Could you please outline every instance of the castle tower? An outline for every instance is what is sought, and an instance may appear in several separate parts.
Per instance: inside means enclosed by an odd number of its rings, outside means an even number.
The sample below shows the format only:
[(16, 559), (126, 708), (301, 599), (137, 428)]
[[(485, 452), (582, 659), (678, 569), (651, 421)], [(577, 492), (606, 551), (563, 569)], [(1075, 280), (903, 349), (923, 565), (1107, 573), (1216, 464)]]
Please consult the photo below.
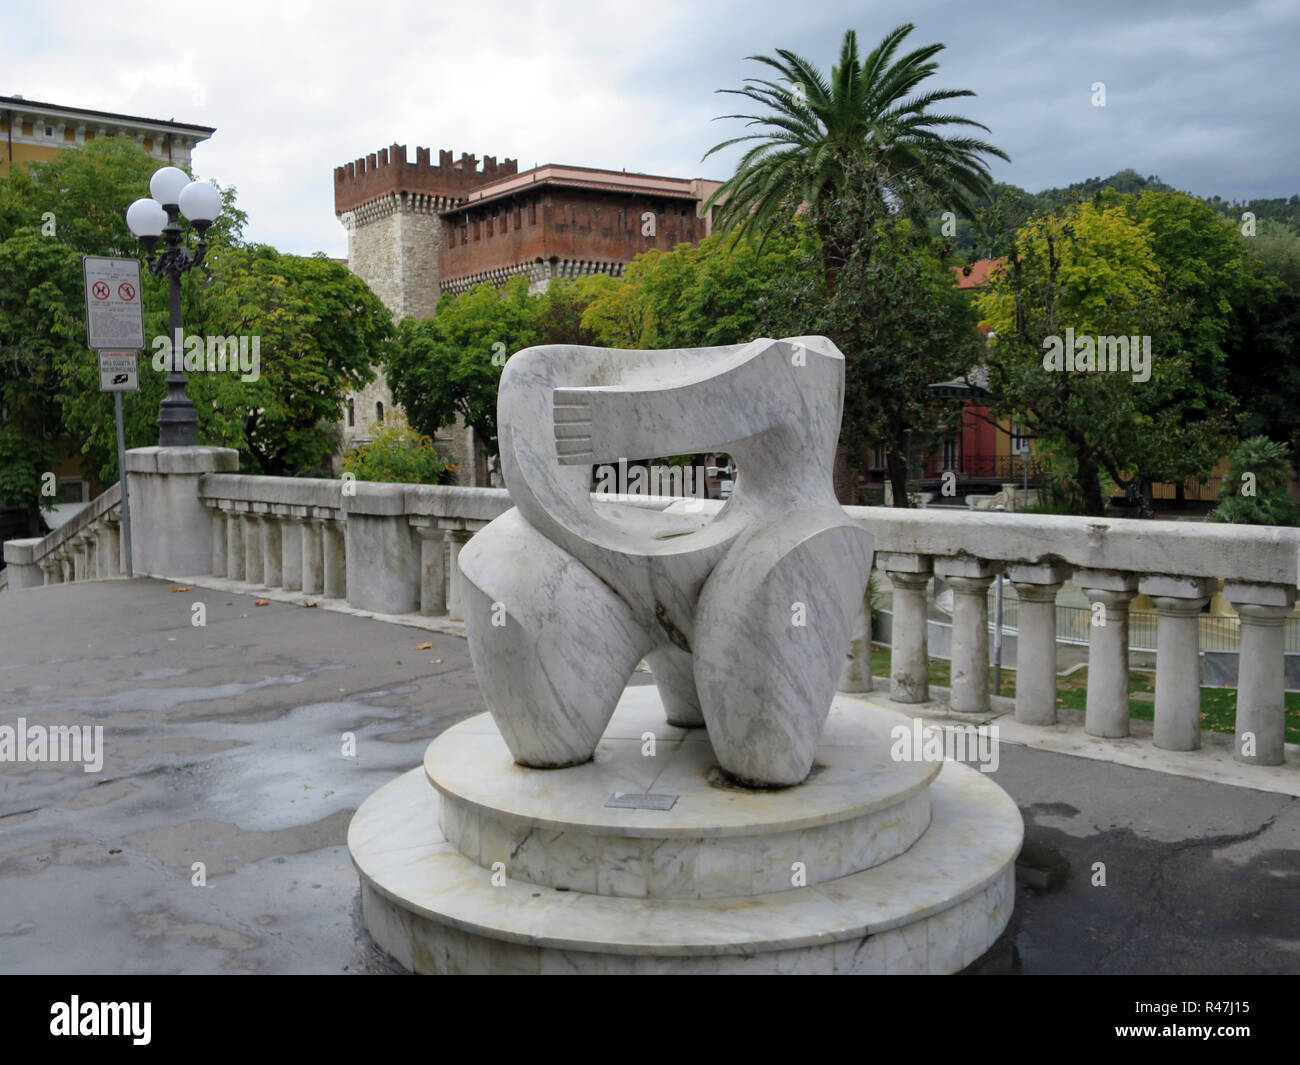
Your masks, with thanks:
[[(427, 317), (433, 314), (440, 294), (439, 267), (444, 225), (440, 214), (462, 202), (474, 188), (517, 172), (517, 161), (485, 157), (480, 170), (477, 157), (463, 153), (457, 161), (450, 150), (440, 151), (438, 165), (432, 165), (430, 148), (417, 147), (415, 163), (408, 162), (406, 146), (396, 144), (334, 169), (335, 213), (348, 232), (348, 268), (365, 280), (398, 319), (408, 316)], [(381, 372), (372, 384), (351, 396), (343, 427), (344, 449), (370, 437), (383, 412), (393, 410), (392, 396)], [(455, 430), (447, 442), (460, 469), (465, 472), (472, 451), (463, 443), (464, 430)], [(461, 483), (476, 483), (473, 476)]]

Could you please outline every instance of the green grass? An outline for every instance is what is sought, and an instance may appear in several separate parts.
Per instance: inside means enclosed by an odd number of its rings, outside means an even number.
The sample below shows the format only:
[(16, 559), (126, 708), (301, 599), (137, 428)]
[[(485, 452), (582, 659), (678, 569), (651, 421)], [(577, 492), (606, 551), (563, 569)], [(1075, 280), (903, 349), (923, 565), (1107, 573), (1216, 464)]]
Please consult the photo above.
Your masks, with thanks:
[[(1236, 688), (1201, 687), (1202, 728), (1230, 734), (1235, 731)], [(1150, 721), (1154, 718), (1154, 673), (1130, 670), (1129, 694), (1148, 694), (1146, 699), (1130, 698), (1130, 717)], [(1064, 677), (1057, 677), (1057, 706), (1080, 710), (1086, 709), (1087, 667)], [(1291, 743), (1300, 743), (1300, 692), (1286, 692), (1285, 697), (1285, 741)], [(951, 668), (949, 661), (932, 657), (929, 661), (930, 682), (938, 686), (950, 687)], [(875, 676), (889, 676), (889, 648), (872, 647), (872, 671)], [(1003, 668), (1001, 694), (1010, 698), (1015, 696), (1016, 671)], [(993, 670), (989, 670), (989, 691), (993, 692)]]

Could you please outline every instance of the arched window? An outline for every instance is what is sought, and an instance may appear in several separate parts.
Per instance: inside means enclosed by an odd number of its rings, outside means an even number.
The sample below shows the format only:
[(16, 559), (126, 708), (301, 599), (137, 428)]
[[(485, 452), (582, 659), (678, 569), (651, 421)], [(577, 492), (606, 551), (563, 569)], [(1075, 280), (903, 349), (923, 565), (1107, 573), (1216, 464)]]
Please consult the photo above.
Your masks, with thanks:
[(350, 428), (355, 426), (355, 407), (353, 398), (349, 396), (347, 403), (347, 424)]
[(382, 402), (377, 402), (376, 407), (376, 419), (378, 423), (382, 424), (384, 420), (384, 408)]

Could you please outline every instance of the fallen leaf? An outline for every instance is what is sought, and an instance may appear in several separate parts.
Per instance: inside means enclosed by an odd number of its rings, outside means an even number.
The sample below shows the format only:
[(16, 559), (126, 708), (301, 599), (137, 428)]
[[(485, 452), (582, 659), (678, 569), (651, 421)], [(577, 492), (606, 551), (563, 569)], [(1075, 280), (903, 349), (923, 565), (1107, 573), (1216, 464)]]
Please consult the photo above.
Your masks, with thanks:
[(192, 590), (192, 586), (184, 585), (175, 585), (170, 587), (170, 592), (183, 592)]
[(318, 603), (314, 601), (309, 601), (303, 600), (303, 607), (313, 608), (317, 607)]
[(441, 659), (436, 659), (432, 660), (435, 664), (441, 664), (443, 660)]
[(246, 613), (244, 613), (239, 615), (240, 618), (247, 618), (250, 616)]
[(433, 648), (433, 642), (428, 642), (417, 645), (416, 650), (425, 650)]
[(269, 600), (263, 599), (256, 599), (254, 605), (256, 607), (260, 607), (264, 606), (269, 605)]

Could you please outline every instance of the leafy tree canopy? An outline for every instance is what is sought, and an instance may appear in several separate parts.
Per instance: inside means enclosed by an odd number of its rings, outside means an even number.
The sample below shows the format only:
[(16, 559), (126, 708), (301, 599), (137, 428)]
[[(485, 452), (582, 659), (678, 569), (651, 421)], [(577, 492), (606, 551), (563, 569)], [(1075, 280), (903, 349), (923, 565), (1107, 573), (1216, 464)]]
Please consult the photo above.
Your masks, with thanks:
[[(745, 98), (757, 112), (722, 116), (743, 120), (758, 131), (726, 140), (710, 149), (706, 156), (737, 144), (752, 142), (731, 178), (710, 198), (708, 206), (718, 205), (717, 221), (721, 228), (749, 235), (769, 234), (806, 205), (821, 237), (826, 288), (833, 292), (839, 270), (853, 251), (836, 240), (836, 228), (821, 207), (850, 193), (875, 220), (899, 210), (916, 213), (935, 201), (966, 217), (986, 198), (991, 178), (984, 156), (1008, 157), (1001, 149), (963, 131), (988, 128), (973, 120), (931, 108), (975, 93), (969, 90), (923, 88), (923, 84), (939, 70), (935, 57), (946, 47), (936, 42), (895, 58), (914, 26), (908, 22), (894, 29), (864, 58), (859, 55), (856, 32), (846, 31), (838, 60), (828, 77), (810, 61), (784, 48), (774, 56), (750, 56), (778, 73), (779, 80), (749, 78), (741, 89), (719, 90)], [(859, 235), (869, 237), (869, 224)]]
[(0, 506), (27, 509), (29, 523), (36, 532), (39, 505), (55, 501), (41, 494), (42, 478), (56, 462), (55, 438), (59, 435), (60, 417), (57, 367), (72, 361), (84, 351), (83, 309), (79, 295), (81, 283), (81, 258), (65, 246), (42, 235), (39, 229), (23, 228), (0, 243)]
[[(1176, 464), (1178, 451), (1199, 448), (1203, 464), (1212, 466), (1215, 447), (1222, 444), (1223, 424), (1212, 419), (1189, 423), (1168, 397), (1195, 393), (1196, 383), (1191, 357), (1179, 350), (1172, 330), (1166, 328), (1171, 308), (1148, 220), (1137, 221), (1124, 206), (1087, 203), (1034, 219), (1020, 230), (1005, 269), (998, 271), (975, 299), (991, 335), (986, 358), (995, 408), (999, 414), (1018, 417), (1038, 440), (1038, 445), (1072, 468), (1086, 514), (1099, 515), (1105, 511), (1100, 475), (1103, 470), (1118, 484), (1131, 484)], [(1097, 366), (1099, 337), (1151, 338), (1151, 358), (1147, 367), (1130, 360), (1128, 372), (1071, 369), (1062, 356), (1071, 336), (1093, 346), (1089, 366)]]

